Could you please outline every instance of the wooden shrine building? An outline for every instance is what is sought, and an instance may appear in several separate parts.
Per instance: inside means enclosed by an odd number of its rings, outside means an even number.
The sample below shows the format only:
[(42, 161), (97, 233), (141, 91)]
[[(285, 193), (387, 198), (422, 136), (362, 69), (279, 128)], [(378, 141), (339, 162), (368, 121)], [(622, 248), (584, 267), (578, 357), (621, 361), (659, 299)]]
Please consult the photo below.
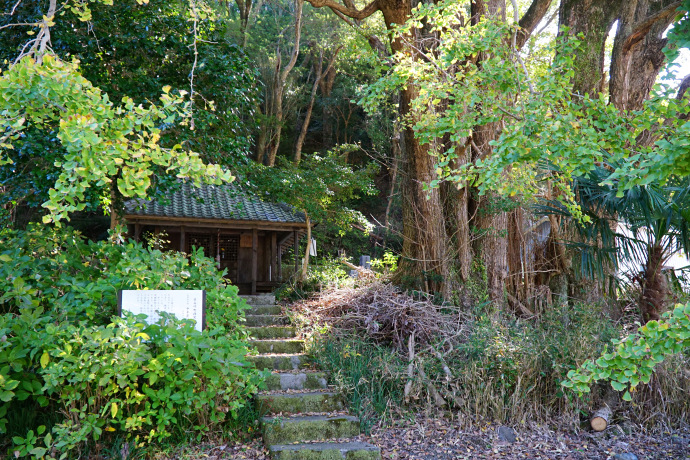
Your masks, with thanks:
[[(137, 240), (146, 232), (158, 234), (164, 231), (172, 249), (190, 254), (192, 247), (203, 248), (205, 255), (215, 258), (220, 270), (227, 269), (227, 276), (240, 290), (241, 294), (255, 294), (259, 292), (270, 292), (283, 279), (282, 255), (287, 247), (294, 246), (296, 255), (300, 235), (306, 231), (305, 216), (284, 204), (266, 202), (249, 196), (233, 185), (206, 185), (196, 188), (189, 184), (183, 184), (180, 190), (170, 193), (163, 202), (156, 200), (133, 200), (126, 203), (124, 217), (128, 225), (129, 233)], [(299, 257), (294, 257), (296, 270)]]

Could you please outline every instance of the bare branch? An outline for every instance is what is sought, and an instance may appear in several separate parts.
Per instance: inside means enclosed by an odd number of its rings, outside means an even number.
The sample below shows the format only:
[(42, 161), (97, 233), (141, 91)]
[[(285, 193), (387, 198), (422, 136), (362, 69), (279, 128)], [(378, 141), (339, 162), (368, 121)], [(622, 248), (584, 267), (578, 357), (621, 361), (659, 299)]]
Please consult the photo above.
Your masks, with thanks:
[(364, 19), (370, 16), (380, 9), (379, 6), (379, 0), (375, 0), (370, 3), (360, 10), (356, 9), (355, 5), (350, 1), (344, 0), (349, 7), (332, 0), (306, 0), (315, 8), (327, 7), (331, 8), (334, 12), (339, 12), (348, 17), (358, 20)]
[[(536, 91), (532, 82), (528, 71), (525, 64), (520, 55), (517, 45), (517, 41), (518, 33), (523, 29), (518, 29), (520, 30), (515, 30), (511, 40), (512, 50), (514, 55), (521, 66), (524, 73), (531, 93), (535, 95)], [(518, 21), (519, 12), (518, 9), (517, 0), (511, 0), (514, 12), (514, 18), (517, 23)], [(534, 6), (536, 2), (531, 5)]]
[(516, 18), (516, 21), (521, 28), (516, 41), (516, 48), (519, 49), (523, 46), (534, 30), (541, 21), (551, 6), (552, 0), (533, 0), (533, 1), (527, 11), (519, 21)]
[[(16, 8), (18, 7), (22, 0), (17, 0), (17, 1), (13, 7), (10, 13), (9, 14), (10, 16), (14, 15)], [(3, 13), (6, 14), (8, 13)]]
[(49, 24), (53, 19), (55, 15), (57, 5), (56, 4), (56, 0), (50, 0), (48, 13), (42, 23), (41, 27), (41, 31), (39, 33), (39, 37), (42, 33), (42, 36), (39, 40), (40, 44), (37, 53), (37, 61), (41, 62), (42, 57), (45, 53), (47, 48), (50, 41), (50, 28)]
[(21, 26), (34, 26), (34, 27), (39, 25), (39, 23), (10, 23), (12, 24), (8, 24), (1, 26), (0, 25), (0, 30), (10, 27)]
[(301, 26), (302, 16), (303, 0), (296, 0), (295, 25), (295, 40), (290, 60), (283, 70), (281, 76), (281, 80), (284, 84), (290, 71), (292, 70), (296, 62), (299, 53), (301, 34)]
[(683, 98), (686, 92), (690, 86), (690, 75), (687, 75), (687, 76), (683, 78), (679, 87), (677, 95), (677, 99), (680, 100)]

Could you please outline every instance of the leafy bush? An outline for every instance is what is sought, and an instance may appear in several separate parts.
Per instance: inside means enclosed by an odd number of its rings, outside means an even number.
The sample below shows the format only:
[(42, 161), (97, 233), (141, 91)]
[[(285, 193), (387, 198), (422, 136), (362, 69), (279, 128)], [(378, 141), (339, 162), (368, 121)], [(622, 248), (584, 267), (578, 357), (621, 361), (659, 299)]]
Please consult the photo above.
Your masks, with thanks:
[[(0, 420), (0, 432), (11, 435), (15, 453), (33, 456), (54, 455), (66, 458), (109, 439), (124, 438), (136, 443), (161, 440), (176, 433), (194, 431), (199, 436), (212, 430), (221, 431), (227, 413), (236, 417), (257, 389), (261, 376), (245, 359), (247, 333), (238, 321), (246, 305), (237, 295), (237, 288), (227, 285), (211, 260), (196, 250), (190, 257), (146, 248), (139, 244), (85, 243), (77, 233), (63, 229), (58, 233), (35, 227), (26, 232), (3, 232), (0, 236)], [(145, 325), (143, 316), (115, 317), (117, 293), (120, 289), (177, 289), (206, 289), (208, 330), (197, 332), (191, 323), (164, 316), (156, 325)], [(61, 415), (52, 419), (41, 417), (41, 412)], [(15, 416), (19, 412), (28, 414), (23, 418)]]
[(605, 353), (595, 360), (587, 360), (576, 370), (568, 372), (567, 379), (562, 382), (563, 386), (575, 390), (581, 395), (589, 392), (592, 384), (601, 380), (608, 380), (616, 391), (625, 391), (623, 399), (627, 401), (633, 400), (630, 392), (634, 392), (640, 383), (648, 384), (657, 365), (670, 355), (690, 350), (690, 304), (677, 306), (672, 312), (665, 313), (661, 321), (650, 321), (624, 340), (614, 342), (615, 348), (611, 353)]

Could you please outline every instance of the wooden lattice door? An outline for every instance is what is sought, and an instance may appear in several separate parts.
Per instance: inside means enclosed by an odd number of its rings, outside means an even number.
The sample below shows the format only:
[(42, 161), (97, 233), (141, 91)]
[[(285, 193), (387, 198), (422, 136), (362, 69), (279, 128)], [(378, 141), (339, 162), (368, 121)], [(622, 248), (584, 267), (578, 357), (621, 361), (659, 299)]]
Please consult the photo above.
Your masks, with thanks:
[(193, 247), (199, 248), (203, 248), (204, 255), (208, 257), (215, 258), (215, 254), (213, 241), (214, 239), (212, 235), (204, 234), (198, 234), (192, 233), (188, 235), (186, 253), (191, 254)]
[(220, 270), (227, 269), (227, 277), (229, 277), (232, 282), (236, 284), (238, 279), (238, 262), (239, 240), (239, 235), (228, 236), (226, 235), (220, 235), (219, 240)]

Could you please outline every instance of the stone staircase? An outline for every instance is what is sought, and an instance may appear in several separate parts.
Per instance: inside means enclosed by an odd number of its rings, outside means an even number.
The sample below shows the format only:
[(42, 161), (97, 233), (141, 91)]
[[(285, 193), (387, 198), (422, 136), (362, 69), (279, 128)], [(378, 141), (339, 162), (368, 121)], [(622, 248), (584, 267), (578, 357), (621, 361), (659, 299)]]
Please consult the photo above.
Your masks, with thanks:
[(266, 381), (267, 390), (257, 395), (256, 401), (260, 412), (267, 415), (261, 418), (263, 439), (272, 457), (281, 460), (341, 460), (380, 460), (380, 448), (367, 443), (347, 440), (360, 434), (360, 422), (358, 418), (347, 414), (342, 398), (329, 388), (326, 374), (310, 367), (304, 352), (304, 341), (296, 339), (296, 331), (282, 314), (280, 306), (275, 305), (275, 297), (270, 295), (242, 296), (252, 307), (246, 314), (246, 323), (253, 338), (252, 343), (258, 354), (249, 358), (260, 369), (268, 369), (273, 371)]

